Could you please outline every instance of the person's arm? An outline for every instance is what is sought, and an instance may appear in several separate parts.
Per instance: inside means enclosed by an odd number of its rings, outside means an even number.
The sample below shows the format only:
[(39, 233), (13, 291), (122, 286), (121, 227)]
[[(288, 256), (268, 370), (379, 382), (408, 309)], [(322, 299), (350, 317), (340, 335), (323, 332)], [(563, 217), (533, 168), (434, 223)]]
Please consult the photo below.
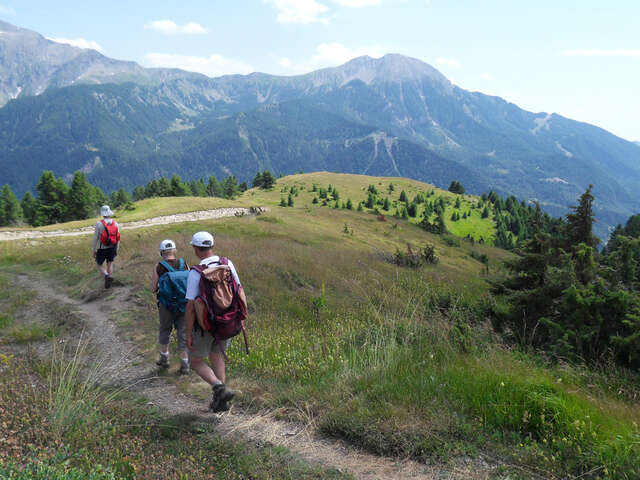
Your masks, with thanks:
[(96, 255), (97, 249), (99, 245), (99, 240), (101, 232), (100, 229), (101, 223), (99, 222), (95, 225), (93, 237), (92, 240), (92, 251), (94, 258)]
[(158, 279), (159, 279), (157, 271), (157, 266), (155, 266), (153, 270), (151, 286), (151, 289), (152, 293), (156, 293), (158, 289)]
[(194, 302), (193, 300), (189, 300), (186, 307), (185, 319), (186, 321), (186, 342), (188, 350), (193, 350), (193, 330), (195, 315)]
[[(121, 241), (119, 239), (116, 245), (116, 253), (119, 253), (120, 245)], [(120, 232), (119, 227), (119, 226), (115, 220), (113, 221)]]
[(239, 277), (235, 268), (231, 260), (228, 260), (228, 264), (230, 268), (232, 274), (238, 285), (241, 286), (241, 283)]
[(193, 350), (193, 329), (195, 318), (195, 307), (194, 302), (198, 295), (199, 291), (200, 274), (194, 270), (190, 270), (187, 280), (187, 288), (185, 296), (188, 301), (186, 308), (185, 317), (186, 328), (187, 346), (189, 350)]

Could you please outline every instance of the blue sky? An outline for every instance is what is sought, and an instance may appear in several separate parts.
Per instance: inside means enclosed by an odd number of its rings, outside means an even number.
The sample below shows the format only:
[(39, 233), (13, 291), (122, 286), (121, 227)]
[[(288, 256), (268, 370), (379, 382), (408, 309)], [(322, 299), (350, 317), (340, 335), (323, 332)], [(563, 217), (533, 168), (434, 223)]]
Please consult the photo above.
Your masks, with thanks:
[(577, 120), (596, 124), (626, 139), (640, 141), (640, 2), (633, 0), (592, 1), (564, 0), (527, 2), (518, 0), (215, 0), (112, 0), (108, 2), (55, 0), (0, 0), (0, 20), (37, 31), (49, 38), (92, 47), (113, 58), (136, 61), (145, 66), (174, 66), (213, 75), (258, 71), (284, 75), (303, 73), (319, 68), (338, 65), (358, 55), (380, 56), (392, 52), (413, 56), (433, 65), (460, 87), (503, 97), (530, 111), (555, 112)]

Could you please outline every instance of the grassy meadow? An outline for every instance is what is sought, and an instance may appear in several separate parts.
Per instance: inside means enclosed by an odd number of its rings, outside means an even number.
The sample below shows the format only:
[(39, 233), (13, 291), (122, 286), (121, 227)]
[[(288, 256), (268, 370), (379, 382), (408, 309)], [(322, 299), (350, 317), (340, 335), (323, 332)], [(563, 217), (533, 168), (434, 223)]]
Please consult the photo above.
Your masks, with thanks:
[[(127, 285), (139, 285), (136, 307), (118, 321), (123, 334), (139, 343), (151, 362), (155, 357), (157, 310), (149, 287), (160, 241), (169, 237), (182, 247), (179, 253), (191, 264), (196, 260), (187, 245), (194, 231), (208, 230), (216, 234), (216, 252), (232, 259), (248, 294), (250, 355), (245, 357), (240, 340), (232, 342), (227, 382), (240, 393), (237, 402), (249, 411), (275, 409), (282, 418), (312, 423), (328, 436), (341, 438), (376, 454), (415, 459), (430, 464), (479, 455), (496, 466), (495, 478), (638, 478), (640, 474), (640, 443), (637, 375), (604, 365), (600, 370), (547, 362), (544, 358), (504, 345), (491, 329), (487, 311), (497, 300), (489, 294), (489, 280), (505, 273), (501, 264), (513, 254), (451, 235), (431, 235), (414, 224), (418, 220), (393, 218), (394, 207), (376, 214), (355, 209), (372, 184), (396, 203), (403, 189), (410, 198), (423, 191), (448, 198), (447, 213), (452, 207), (455, 195), (418, 182), (403, 179), (317, 173), (283, 177), (271, 191), (252, 189), (228, 205), (259, 205), (271, 207), (267, 215), (176, 224), (122, 232), (122, 247), (116, 263), (115, 278)], [(44, 276), (77, 298), (102, 289), (90, 253), (89, 236), (0, 243), (0, 319), (0, 342), (15, 346), (19, 312), (29, 297), (12, 290), (11, 276), (23, 271)], [(270, 477), (238, 474), (238, 478), (322, 478), (333, 474), (299, 466), (295, 476), (283, 476), (286, 453), (255, 451), (240, 454), (241, 447), (229, 447), (229, 461), (217, 470), (268, 467)], [(471, 206), (478, 199), (464, 195), (461, 203), (474, 213), (468, 219), (446, 224), (457, 235), (491, 237), (493, 225)], [(2, 409), (10, 408), (11, 392), (18, 388), (4, 373), (21, 367), (23, 374), (46, 378), (47, 366), (26, 365), (3, 356)], [(399, 267), (388, 260), (398, 251), (415, 250), (433, 244), (439, 262), (416, 268)], [(154, 215), (172, 212), (174, 198), (142, 201), (130, 215)], [(341, 203), (351, 198), (354, 210), (313, 202), (316, 188), (336, 187)], [(180, 379), (170, 373), (165, 377), (185, 392), (205, 398), (208, 388), (194, 376)], [(162, 453), (174, 445), (158, 427), (145, 426), (156, 432), (140, 452), (158, 442)], [(32, 408), (27, 405), (39, 401), (23, 392), (23, 411), (36, 411), (48, 419), (46, 405)], [(121, 437), (140, 443), (143, 433), (131, 428)], [(104, 406), (105, 412), (117, 411), (126, 399), (119, 398)], [(182, 432), (191, 444), (201, 448), (197, 432)], [(142, 452), (129, 465), (141, 465), (150, 460)], [(44, 331), (31, 340), (43, 340), (61, 333)], [(91, 468), (77, 459), (69, 464), (85, 472)], [(292, 194), (293, 207), (278, 206)], [(96, 434), (94, 454), (105, 439)], [(475, 259), (481, 254), (489, 258), (487, 266)], [(126, 449), (130, 444), (109, 446)]]

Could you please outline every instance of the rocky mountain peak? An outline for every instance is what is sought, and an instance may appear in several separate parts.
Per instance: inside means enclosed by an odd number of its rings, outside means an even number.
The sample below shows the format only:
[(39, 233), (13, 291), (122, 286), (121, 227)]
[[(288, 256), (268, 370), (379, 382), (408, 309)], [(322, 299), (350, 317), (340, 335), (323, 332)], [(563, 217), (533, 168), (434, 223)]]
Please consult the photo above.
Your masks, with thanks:
[(336, 83), (341, 85), (357, 79), (367, 84), (400, 82), (429, 80), (447, 88), (451, 87), (449, 80), (437, 70), (431, 66), (417, 59), (398, 54), (388, 54), (380, 58), (373, 58), (369, 56), (363, 56), (355, 58), (343, 65), (336, 67), (323, 69), (310, 74), (313, 78), (316, 85), (320, 83)]

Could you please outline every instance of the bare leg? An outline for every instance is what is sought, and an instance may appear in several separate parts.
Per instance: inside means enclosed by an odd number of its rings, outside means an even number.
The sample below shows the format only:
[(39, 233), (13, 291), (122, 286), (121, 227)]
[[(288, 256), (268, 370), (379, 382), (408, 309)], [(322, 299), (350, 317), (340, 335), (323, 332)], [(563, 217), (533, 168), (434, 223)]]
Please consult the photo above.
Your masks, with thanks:
[(209, 358), (213, 371), (218, 379), (224, 383), (225, 383), (225, 363), (223, 355), (220, 353), (215, 353), (210, 353)]
[(104, 276), (108, 275), (108, 263), (106, 268), (104, 262), (102, 265), (98, 265), (97, 267), (100, 273)]
[(203, 358), (199, 358), (191, 357), (191, 368), (195, 370), (198, 375), (206, 382), (212, 385), (219, 380), (212, 369), (204, 362)]
[(113, 273), (113, 262), (107, 262), (106, 265), (107, 266), (106, 271), (106, 275), (107, 273), (110, 277)]
[(164, 354), (167, 354), (168, 352), (168, 344), (164, 345), (160, 344), (160, 352)]

